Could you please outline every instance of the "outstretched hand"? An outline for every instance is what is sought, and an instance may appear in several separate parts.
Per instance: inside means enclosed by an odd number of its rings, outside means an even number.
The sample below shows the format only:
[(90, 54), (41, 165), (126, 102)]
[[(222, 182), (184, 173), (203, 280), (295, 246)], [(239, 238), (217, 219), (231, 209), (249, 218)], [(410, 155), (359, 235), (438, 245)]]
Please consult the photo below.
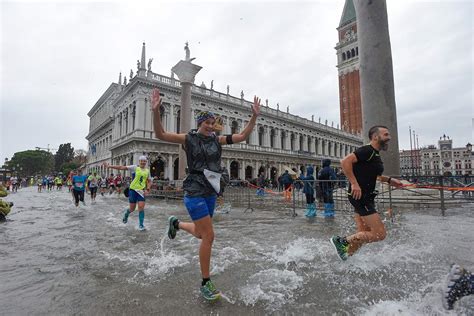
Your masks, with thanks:
[(159, 110), (161, 102), (161, 98), (159, 89), (157, 88), (156, 88), (152, 90), (152, 96), (151, 100), (152, 104), (151, 103), (152, 109), (153, 111), (158, 110)]
[(252, 111), (255, 116), (258, 116), (260, 113), (261, 99), (256, 96), (254, 96), (254, 102), (252, 106)]
[(391, 178), (390, 184), (395, 187), (398, 188), (400, 188), (404, 186), (404, 185), (400, 180), (393, 178)]
[(105, 162), (104, 161), (103, 165), (106, 169), (107, 168), (109, 167), (109, 163)]

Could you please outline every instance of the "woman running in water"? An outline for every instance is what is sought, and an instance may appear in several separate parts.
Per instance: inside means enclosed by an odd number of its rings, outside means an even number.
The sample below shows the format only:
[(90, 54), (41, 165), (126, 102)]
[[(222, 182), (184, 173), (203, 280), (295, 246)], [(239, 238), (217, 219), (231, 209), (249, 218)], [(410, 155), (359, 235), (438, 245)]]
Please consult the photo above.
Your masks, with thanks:
[(122, 166), (118, 166), (110, 165), (107, 163), (104, 164), (104, 167), (119, 170), (128, 170), (135, 175), (130, 185), (129, 194), (129, 208), (124, 211), (122, 219), (123, 223), (127, 223), (130, 213), (134, 212), (138, 203), (139, 230), (145, 230), (144, 224), (145, 212), (145, 197), (149, 194), (151, 187), (151, 177), (150, 172), (148, 168), (146, 168), (147, 162), (147, 158), (144, 156), (140, 156), (138, 160), (139, 164), (138, 165)]
[(231, 144), (245, 141), (251, 133), (255, 125), (257, 117), (260, 112), (260, 99), (255, 96), (252, 108), (253, 114), (248, 124), (241, 133), (217, 137), (214, 133), (215, 115), (210, 112), (200, 112), (197, 118), (198, 130), (192, 130), (187, 134), (180, 134), (167, 132), (163, 129), (160, 117), (160, 95), (158, 89), (154, 89), (152, 95), (152, 108), (154, 115), (154, 130), (157, 138), (166, 141), (183, 145), (186, 154), (189, 173), (183, 183), (183, 189), (185, 193), (184, 203), (193, 222), (182, 222), (172, 215), (169, 219), (168, 237), (174, 240), (177, 230), (183, 230), (201, 240), (199, 251), (199, 256), (202, 279), (200, 290), (204, 298), (211, 301), (220, 298), (220, 294), (210, 279), (210, 268), (211, 250), (214, 237), (212, 218), (216, 202), (217, 193), (213, 187), (206, 178), (204, 172), (208, 170), (216, 172), (221, 172), (221, 145)]

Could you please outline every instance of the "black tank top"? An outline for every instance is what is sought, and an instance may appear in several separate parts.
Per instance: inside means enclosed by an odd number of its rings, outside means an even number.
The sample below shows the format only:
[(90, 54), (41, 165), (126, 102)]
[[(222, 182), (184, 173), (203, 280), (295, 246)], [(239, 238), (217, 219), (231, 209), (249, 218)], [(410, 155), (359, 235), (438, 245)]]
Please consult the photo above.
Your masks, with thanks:
[(206, 169), (217, 172), (221, 172), (221, 160), (222, 148), (216, 135), (206, 136), (199, 133), (195, 130), (191, 130), (186, 136), (184, 149), (186, 153), (187, 160), (188, 174), (183, 183), (183, 188), (186, 196), (193, 197), (204, 197), (214, 195), (216, 195), (216, 193), (203, 174), (203, 170)]

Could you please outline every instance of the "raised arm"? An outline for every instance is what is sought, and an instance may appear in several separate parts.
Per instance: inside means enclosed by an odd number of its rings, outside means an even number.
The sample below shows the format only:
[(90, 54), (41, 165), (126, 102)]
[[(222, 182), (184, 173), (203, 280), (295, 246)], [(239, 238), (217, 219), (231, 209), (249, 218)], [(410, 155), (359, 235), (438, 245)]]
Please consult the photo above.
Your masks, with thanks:
[(106, 168), (121, 170), (128, 170), (127, 166), (111, 165), (107, 163), (105, 163), (102, 165)]
[[(237, 143), (245, 141), (250, 135), (255, 126), (257, 117), (258, 117), (260, 113), (261, 99), (256, 96), (254, 96), (254, 102), (252, 106), (252, 110), (253, 114), (250, 120), (243, 130), (238, 134), (233, 134), (231, 135), (232, 139), (232, 143)], [(219, 143), (222, 144), (228, 144), (226, 136), (220, 136), (219, 139)]]
[(185, 144), (185, 138), (186, 134), (181, 134), (166, 132), (162, 125), (160, 114), (160, 109), (161, 99), (159, 89), (155, 88), (152, 92), (152, 100), (153, 122), (155, 135), (158, 139), (174, 143)]

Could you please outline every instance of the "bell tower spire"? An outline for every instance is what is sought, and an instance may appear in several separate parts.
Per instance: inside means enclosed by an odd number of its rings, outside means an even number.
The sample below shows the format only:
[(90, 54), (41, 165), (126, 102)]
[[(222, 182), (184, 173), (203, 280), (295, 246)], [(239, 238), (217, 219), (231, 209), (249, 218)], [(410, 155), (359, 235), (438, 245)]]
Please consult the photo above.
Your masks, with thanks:
[(340, 22), (338, 28), (338, 42), (336, 46), (338, 63), (337, 63), (339, 82), (340, 108), (340, 122), (342, 129), (349, 132), (354, 131), (355, 135), (362, 131), (362, 113), (359, 70), (360, 66), (359, 59), (359, 54), (356, 13), (353, 0), (346, 0)]

